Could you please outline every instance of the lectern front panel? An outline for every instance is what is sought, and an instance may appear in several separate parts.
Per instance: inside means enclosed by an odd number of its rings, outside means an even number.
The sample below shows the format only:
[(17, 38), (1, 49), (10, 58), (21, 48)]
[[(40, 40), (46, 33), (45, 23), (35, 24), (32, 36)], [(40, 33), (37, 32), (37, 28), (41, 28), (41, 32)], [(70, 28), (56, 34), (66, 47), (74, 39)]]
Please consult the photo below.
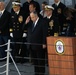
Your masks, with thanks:
[(68, 37), (70, 38), (66, 37), (47, 37), (47, 45), (48, 55), (48, 59), (49, 69), (50, 75), (76, 75), (76, 46), (75, 48), (76, 42), (76, 38)]

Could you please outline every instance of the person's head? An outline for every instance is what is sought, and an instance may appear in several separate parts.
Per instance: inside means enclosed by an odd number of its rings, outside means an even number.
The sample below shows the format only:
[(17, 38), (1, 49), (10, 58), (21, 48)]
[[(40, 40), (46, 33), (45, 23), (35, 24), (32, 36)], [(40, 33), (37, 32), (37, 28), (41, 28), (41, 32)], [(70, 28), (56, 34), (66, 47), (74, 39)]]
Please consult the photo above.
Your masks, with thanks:
[(36, 7), (34, 3), (30, 3), (29, 6), (29, 11), (32, 12), (36, 11)]
[(5, 8), (5, 3), (4, 2), (0, 2), (0, 11), (4, 10)]
[(74, 9), (67, 7), (64, 9), (64, 16), (67, 17), (72, 18), (73, 17), (73, 13), (76, 11)]
[(28, 3), (32, 2), (30, 1), (32, 0), (27, 0)]
[(30, 15), (31, 20), (34, 22), (36, 22), (36, 21), (38, 17), (37, 12), (31, 12)]
[(47, 17), (51, 15), (52, 15), (52, 13), (54, 9), (52, 6), (48, 5), (46, 5), (45, 8), (45, 13)]
[(43, 2), (42, 3), (42, 10), (45, 10), (45, 6), (49, 4), (45, 1)]
[(57, 3), (61, 0), (54, 0), (55, 3)]
[(16, 2), (12, 2), (12, 7), (14, 11), (15, 12), (19, 11), (21, 6), (21, 3), (18, 1), (14, 1)]

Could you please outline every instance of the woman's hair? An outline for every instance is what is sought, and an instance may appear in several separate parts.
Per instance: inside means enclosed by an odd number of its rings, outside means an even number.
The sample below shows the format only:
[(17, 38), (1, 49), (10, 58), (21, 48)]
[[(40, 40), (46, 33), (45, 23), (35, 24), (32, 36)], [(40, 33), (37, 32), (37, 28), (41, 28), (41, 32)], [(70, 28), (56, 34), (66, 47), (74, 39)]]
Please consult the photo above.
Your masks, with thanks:
[(72, 13), (76, 12), (74, 11), (76, 10), (68, 7), (67, 6), (64, 10), (64, 16), (69, 17), (73, 17), (73, 14)]

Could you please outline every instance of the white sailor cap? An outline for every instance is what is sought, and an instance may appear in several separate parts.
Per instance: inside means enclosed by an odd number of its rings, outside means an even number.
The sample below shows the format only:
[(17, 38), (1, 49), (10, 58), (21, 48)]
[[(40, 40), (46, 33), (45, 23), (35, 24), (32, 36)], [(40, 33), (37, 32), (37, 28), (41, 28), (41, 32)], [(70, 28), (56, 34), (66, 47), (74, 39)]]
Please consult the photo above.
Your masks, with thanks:
[(50, 10), (50, 9), (54, 10), (54, 8), (52, 6), (48, 5), (46, 5), (45, 8), (45, 10)]
[(20, 5), (22, 4), (18, 1), (15, 1), (13, 2), (12, 3), (12, 7), (22, 6)]

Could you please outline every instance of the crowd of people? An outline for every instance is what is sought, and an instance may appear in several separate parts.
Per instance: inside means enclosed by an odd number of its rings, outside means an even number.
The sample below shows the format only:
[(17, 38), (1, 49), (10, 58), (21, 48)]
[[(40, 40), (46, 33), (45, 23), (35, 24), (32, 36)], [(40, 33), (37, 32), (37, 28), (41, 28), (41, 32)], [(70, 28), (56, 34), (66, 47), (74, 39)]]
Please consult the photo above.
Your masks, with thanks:
[[(25, 61), (22, 59), (25, 57), (29, 57), (30, 54), (31, 58), (36, 58), (32, 60), (33, 64), (36, 65), (35, 68), (35, 75), (44, 75), (45, 69), (43, 66), (45, 66), (45, 60), (41, 60), (41, 59), (45, 59), (45, 54), (47, 58), (47, 52), (46, 37), (50, 36), (54, 36), (54, 37), (58, 36), (69, 37), (75, 37), (76, 35), (76, 8), (70, 8), (65, 6), (67, 5), (63, 4), (60, 0), (54, 0), (54, 4), (50, 5), (45, 1), (42, 4), (42, 8), (40, 11), (40, 6), (38, 2), (33, 0), (27, 0), (23, 5), (19, 2), (21, 1), (16, 1), (12, 2), (12, 7), (11, 12), (8, 12), (5, 8), (5, 4), (4, 2), (0, 2), (0, 45), (4, 44), (8, 42), (8, 39), (11, 39), (12, 42), (14, 42), (11, 47), (12, 49), (12, 54), (15, 61), (16, 62), (21, 62)], [(4, 47), (0, 47), (0, 58), (2, 58), (6, 56), (6, 55), (5, 51), (7, 47), (6, 46)], [(20, 42), (25, 43), (26, 41), (26, 44), (19, 44), (15, 42)], [(20, 59), (16, 58), (16, 56), (18, 56), (23, 57)]]

